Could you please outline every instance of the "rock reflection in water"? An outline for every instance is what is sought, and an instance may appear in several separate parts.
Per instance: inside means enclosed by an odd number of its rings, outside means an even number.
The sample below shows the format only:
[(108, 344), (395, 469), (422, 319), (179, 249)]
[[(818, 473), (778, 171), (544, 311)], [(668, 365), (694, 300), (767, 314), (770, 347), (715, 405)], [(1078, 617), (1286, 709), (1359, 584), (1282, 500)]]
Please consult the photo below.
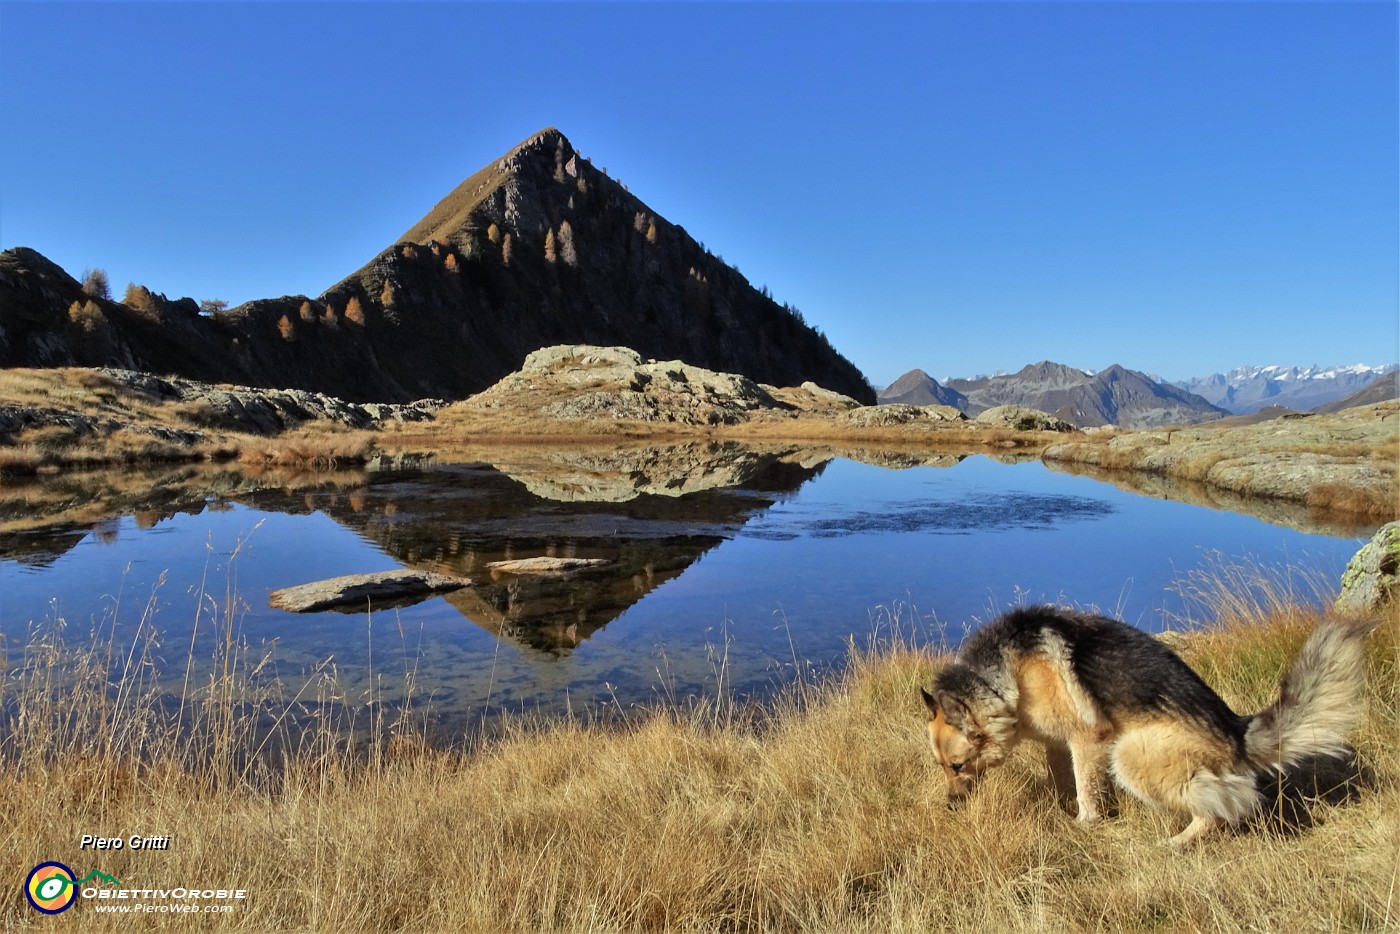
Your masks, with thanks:
[[(312, 493), (308, 503), (371, 541), (404, 565), (474, 579), (476, 586), (444, 596), (447, 603), (477, 625), (515, 643), (551, 654), (569, 651), (740, 529), (753, 517), (821, 472), (825, 459), (803, 466), (790, 450), (760, 451), (735, 444), (697, 442), (661, 448), (571, 451), (536, 449), (483, 452), (495, 462), (444, 466), (428, 471), (388, 476), (349, 497)], [(599, 565), (546, 574), (509, 574), (491, 570), (490, 563), (536, 557), (600, 559)], [(266, 507), (258, 496), (250, 504)]]

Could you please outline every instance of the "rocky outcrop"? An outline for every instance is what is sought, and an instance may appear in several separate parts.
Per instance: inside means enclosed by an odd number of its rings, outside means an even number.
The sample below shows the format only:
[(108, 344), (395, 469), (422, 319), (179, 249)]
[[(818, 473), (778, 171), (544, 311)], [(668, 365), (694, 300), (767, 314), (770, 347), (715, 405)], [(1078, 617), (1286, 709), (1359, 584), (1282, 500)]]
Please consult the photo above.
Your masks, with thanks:
[(1392, 402), (1350, 409), (1334, 415), (1277, 419), (1254, 425), (1221, 428), (1212, 426), (1135, 433), (1109, 438), (1101, 437), (1052, 445), (1041, 454), (1046, 461), (1062, 461), (1104, 468), (1143, 471), (1199, 481), (1241, 495), (1289, 499), (1319, 510), (1390, 519), (1397, 513), (1397, 495), (1394, 453), (1400, 441), (1400, 403)]
[(191, 303), (160, 301), (146, 289), (132, 294), (136, 307), (84, 295), (78, 282), (34, 251), (21, 248), (0, 255), (0, 366), (116, 366), (213, 382), (308, 390), (355, 401), (405, 402), (424, 397), (466, 398), (507, 376), (531, 350), (564, 343), (625, 344), (654, 359), (676, 359), (772, 385), (795, 386), (808, 382), (871, 404), (875, 395), (862, 375), (793, 309), (780, 304), (581, 156), (560, 132), (550, 129), (538, 133), (462, 183), (393, 245), (318, 297), (292, 296), (258, 300), (212, 316), (190, 313)]
[(1381, 528), (1366, 545), (1361, 548), (1348, 564), (1341, 579), (1341, 590), (1333, 608), (1340, 614), (1352, 616), (1372, 614), (1400, 596), (1400, 522), (1391, 522)]
[[(320, 393), (210, 384), (181, 378), (156, 376), (136, 371), (103, 368), (71, 371), (56, 379), (52, 399), (69, 398), (77, 403), (63, 409), (53, 405), (0, 402), (0, 441), (28, 430), (58, 425), (80, 436), (107, 436), (123, 430), (147, 434), (170, 442), (193, 444), (205, 438), (201, 428), (271, 435), (310, 421), (321, 421), (356, 429), (377, 429), (394, 422), (418, 422), (428, 420), (446, 403), (440, 400), (419, 400), (408, 404), (352, 403)], [(159, 424), (140, 411), (152, 405), (168, 406), (169, 419), (182, 424)], [(64, 393), (59, 385), (66, 378), (75, 388)]]
[(325, 421), (356, 429), (379, 429), (390, 423), (429, 421), (446, 402), (440, 399), (422, 399), (404, 404), (380, 403), (355, 403), (321, 393), (298, 390), (263, 389), (245, 386), (213, 385), (180, 378), (166, 378), (130, 371), (100, 369), (95, 372), (118, 386), (154, 401), (183, 404), (189, 416), (216, 427), (262, 434), (272, 434), (308, 421)]
[(764, 389), (746, 377), (709, 370), (678, 361), (647, 361), (630, 348), (566, 345), (544, 348), (529, 355), (520, 369), (464, 403), (467, 407), (534, 412), (546, 418), (566, 420), (624, 420), (699, 425), (735, 424), (758, 410), (785, 407)]
[(954, 407), (942, 405), (910, 405), (894, 403), (856, 409), (845, 414), (842, 419), (849, 427), (866, 428), (923, 423), (945, 423), (967, 421), (967, 416)]
[(979, 424), (1012, 429), (1019, 431), (1041, 431), (1062, 432), (1075, 430), (1075, 426), (1046, 412), (1018, 405), (1003, 405), (988, 409), (978, 414), (974, 421)]

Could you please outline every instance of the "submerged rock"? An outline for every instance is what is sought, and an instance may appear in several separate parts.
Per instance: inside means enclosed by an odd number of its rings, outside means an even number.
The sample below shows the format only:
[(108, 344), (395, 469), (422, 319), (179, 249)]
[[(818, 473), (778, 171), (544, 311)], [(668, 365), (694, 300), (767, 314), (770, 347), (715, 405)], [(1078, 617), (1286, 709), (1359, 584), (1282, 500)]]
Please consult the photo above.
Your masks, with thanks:
[(281, 589), (269, 594), (269, 606), (294, 612), (313, 612), (330, 609), (344, 608), (352, 610), (389, 605), (400, 606), (423, 599), (434, 594), (457, 590), (471, 584), (471, 580), (434, 573), (402, 569), (393, 571), (342, 576)]
[(495, 574), (552, 574), (567, 573), (592, 568), (605, 566), (613, 563), (610, 559), (600, 558), (568, 558), (539, 556), (530, 558), (497, 561), (488, 563), (487, 567)]
[(1348, 563), (1341, 580), (1341, 592), (1334, 605), (1336, 612), (1345, 615), (1368, 615), (1374, 613), (1390, 600), (1400, 596), (1400, 520), (1387, 524), (1377, 531), (1369, 543), (1362, 547)]

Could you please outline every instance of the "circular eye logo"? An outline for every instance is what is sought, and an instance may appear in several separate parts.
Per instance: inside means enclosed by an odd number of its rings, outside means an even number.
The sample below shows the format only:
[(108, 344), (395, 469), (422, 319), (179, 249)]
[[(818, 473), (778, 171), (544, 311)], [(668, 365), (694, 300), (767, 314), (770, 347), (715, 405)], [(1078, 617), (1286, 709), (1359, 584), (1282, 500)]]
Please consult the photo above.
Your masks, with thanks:
[(57, 862), (46, 862), (38, 865), (29, 874), (25, 883), (25, 895), (30, 905), (38, 911), (48, 914), (57, 914), (69, 908), (75, 900), (77, 892), (74, 873), (66, 866)]

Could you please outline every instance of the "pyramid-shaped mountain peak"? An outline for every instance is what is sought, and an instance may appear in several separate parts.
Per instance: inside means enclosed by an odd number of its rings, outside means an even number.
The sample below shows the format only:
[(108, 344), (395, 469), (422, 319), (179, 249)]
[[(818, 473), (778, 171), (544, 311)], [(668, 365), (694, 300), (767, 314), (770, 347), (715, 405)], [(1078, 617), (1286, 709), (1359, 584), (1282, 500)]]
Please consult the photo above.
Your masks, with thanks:
[[(315, 390), (358, 401), (402, 401), (429, 396), (460, 398), (483, 390), (519, 367), (530, 352), (554, 344), (622, 345), (655, 360), (677, 359), (708, 369), (738, 373), (771, 386), (795, 386), (808, 381), (872, 404), (875, 394), (859, 371), (793, 309), (780, 304), (583, 157), (563, 134), (551, 126), (534, 134), (467, 178), (378, 256), (315, 299), (299, 296), (252, 301), (212, 319), (182, 313), (154, 332), (148, 321), (115, 301), (102, 341), (40, 341), (45, 328), (62, 332), (79, 286), (64, 274), (50, 289), (53, 307), (14, 316), (22, 333), (10, 347), (46, 347), (44, 360), (0, 359), (2, 365), (115, 365), (166, 372), (208, 381)], [(21, 274), (0, 280), (0, 309), (30, 303), (30, 293), (6, 295), (6, 283), (28, 281)], [(4, 256), (25, 267), (23, 256)]]
[(524, 177), (527, 183), (537, 185), (546, 180), (560, 181), (578, 177), (578, 155), (566, 137), (558, 129), (547, 127), (522, 141), (504, 154), (463, 181), (416, 224), (398, 238), (398, 242), (428, 244), (434, 241), (446, 242), (470, 223), (474, 211), (490, 202), (503, 187)]

